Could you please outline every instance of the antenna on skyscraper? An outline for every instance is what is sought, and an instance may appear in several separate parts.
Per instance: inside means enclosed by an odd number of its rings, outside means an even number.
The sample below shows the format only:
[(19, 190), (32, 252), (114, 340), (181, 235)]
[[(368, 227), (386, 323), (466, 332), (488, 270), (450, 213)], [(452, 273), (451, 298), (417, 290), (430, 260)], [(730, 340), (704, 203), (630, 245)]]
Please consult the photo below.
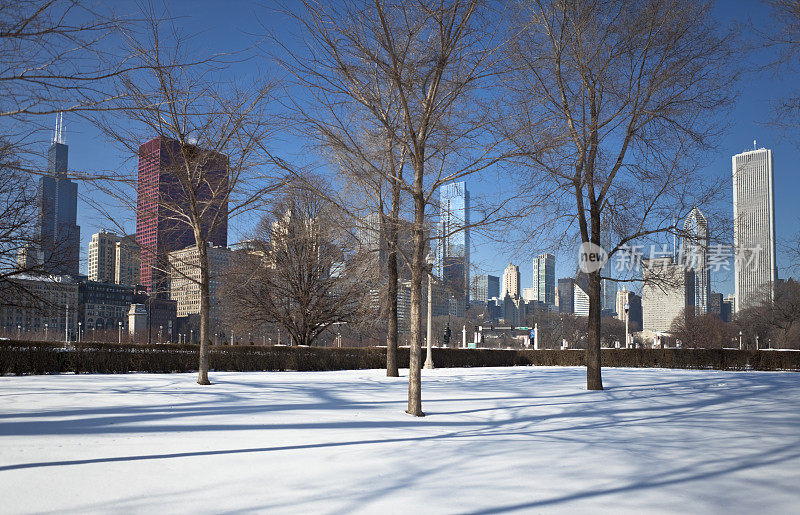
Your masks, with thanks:
[(56, 118), (55, 130), (54, 134), (53, 143), (63, 143), (63, 112), (58, 112)]

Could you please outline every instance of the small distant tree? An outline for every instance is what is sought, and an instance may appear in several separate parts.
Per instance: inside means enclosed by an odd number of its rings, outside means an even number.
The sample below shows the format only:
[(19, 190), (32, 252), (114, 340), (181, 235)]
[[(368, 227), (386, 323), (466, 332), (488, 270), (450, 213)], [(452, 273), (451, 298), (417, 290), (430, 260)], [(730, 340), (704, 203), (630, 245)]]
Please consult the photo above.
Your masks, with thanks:
[(749, 341), (758, 336), (760, 345), (766, 346), (769, 342), (772, 346), (787, 348), (800, 348), (800, 293), (800, 284), (791, 278), (775, 285), (773, 300), (740, 311), (736, 316), (737, 324)]
[(297, 188), (290, 191), (273, 205), (270, 216), (262, 220), (254, 237), (247, 242), (247, 250), (238, 252), (226, 277), (223, 295), (236, 319), (245, 320), (251, 324), (268, 324), (280, 327), (291, 338), (293, 345), (313, 345), (318, 336), (334, 324), (360, 323), (367, 298), (365, 284), (360, 280), (358, 264), (349, 260), (348, 251), (353, 246), (353, 237), (341, 224), (342, 212), (333, 204), (306, 188)]
[(685, 347), (704, 348), (720, 348), (733, 346), (734, 337), (734, 327), (722, 321), (720, 317), (712, 313), (696, 314), (694, 308), (690, 308), (682, 312), (673, 322), (670, 329), (671, 336), (676, 340), (680, 340)]

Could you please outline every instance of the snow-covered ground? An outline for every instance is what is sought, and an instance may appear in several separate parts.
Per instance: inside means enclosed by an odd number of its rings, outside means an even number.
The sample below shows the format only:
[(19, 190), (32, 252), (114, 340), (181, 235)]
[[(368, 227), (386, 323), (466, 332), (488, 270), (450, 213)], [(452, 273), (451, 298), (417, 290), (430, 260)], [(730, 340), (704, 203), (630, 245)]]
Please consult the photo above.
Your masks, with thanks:
[(424, 370), (423, 407), (429, 416), (419, 419), (404, 414), (407, 378), (388, 379), (381, 370), (296, 373), (213, 373), (211, 388), (197, 385), (193, 374), (0, 377), (0, 512), (252, 512), (329, 513), (602, 512), (796, 513), (800, 502), (800, 373), (604, 369), (605, 392), (586, 392), (583, 368), (521, 368)]

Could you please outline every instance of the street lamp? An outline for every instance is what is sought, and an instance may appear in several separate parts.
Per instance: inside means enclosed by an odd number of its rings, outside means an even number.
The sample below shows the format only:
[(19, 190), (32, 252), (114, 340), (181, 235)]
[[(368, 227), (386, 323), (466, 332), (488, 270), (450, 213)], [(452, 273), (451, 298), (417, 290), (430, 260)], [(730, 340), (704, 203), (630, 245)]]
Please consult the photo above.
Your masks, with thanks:
[(163, 329), (163, 325), (159, 325), (159, 343), (162, 343), (162, 337)]
[(18, 340), (21, 340), (21, 325), (18, 324), (17, 328), (18, 330)]
[(432, 269), (435, 259), (433, 253), (429, 253), (427, 257), (428, 271), (428, 294), (427, 317), (427, 351), (426, 360), (424, 364), (424, 369), (433, 369), (434, 365), (432, 355)]
[(122, 336), (122, 328), (123, 324), (122, 321), (118, 321), (118, 343), (121, 344)]
[(756, 350), (759, 350), (759, 337), (760, 336), (756, 335)]
[(44, 324), (45, 328), (45, 339), (47, 342), (48, 338), (48, 324), (46, 323)]
[(743, 349), (742, 342), (742, 336), (743, 334), (741, 330), (739, 332), (739, 350), (741, 350)]
[(190, 338), (189, 343), (192, 344), (194, 343), (193, 336), (193, 329), (190, 329)]
[(625, 349), (629, 348), (629, 341), (630, 343), (629, 334), (629, 311), (630, 307), (628, 302), (624, 303), (625, 323), (625, 343), (626, 341)]
[(78, 324), (78, 338), (77, 340), (79, 344), (81, 341), (81, 332), (82, 322), (79, 321)]

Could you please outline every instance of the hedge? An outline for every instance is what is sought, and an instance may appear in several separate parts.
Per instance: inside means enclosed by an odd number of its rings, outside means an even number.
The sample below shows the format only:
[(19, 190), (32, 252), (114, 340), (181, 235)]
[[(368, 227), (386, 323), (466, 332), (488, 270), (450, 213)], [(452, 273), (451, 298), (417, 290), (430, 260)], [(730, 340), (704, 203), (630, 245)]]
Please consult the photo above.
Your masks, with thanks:
[[(62, 343), (0, 341), (0, 375), (71, 373), (115, 373), (138, 372), (164, 373), (197, 371), (198, 345), (139, 345), (108, 343), (83, 343), (66, 346)], [(210, 354), (210, 369), (218, 371), (280, 371), (287, 370), (312, 371), (385, 368), (385, 348), (351, 348), (255, 346), (214, 346)], [(727, 349), (602, 349), (602, 363), (604, 367), (635, 367), (733, 370), (781, 370), (800, 371), (800, 352), (754, 351)], [(441, 349), (433, 349), (434, 364), (441, 368), (461, 367), (542, 366), (584, 366), (584, 352), (577, 350), (523, 350)], [(408, 367), (408, 348), (398, 350), (398, 361), (401, 367)]]

